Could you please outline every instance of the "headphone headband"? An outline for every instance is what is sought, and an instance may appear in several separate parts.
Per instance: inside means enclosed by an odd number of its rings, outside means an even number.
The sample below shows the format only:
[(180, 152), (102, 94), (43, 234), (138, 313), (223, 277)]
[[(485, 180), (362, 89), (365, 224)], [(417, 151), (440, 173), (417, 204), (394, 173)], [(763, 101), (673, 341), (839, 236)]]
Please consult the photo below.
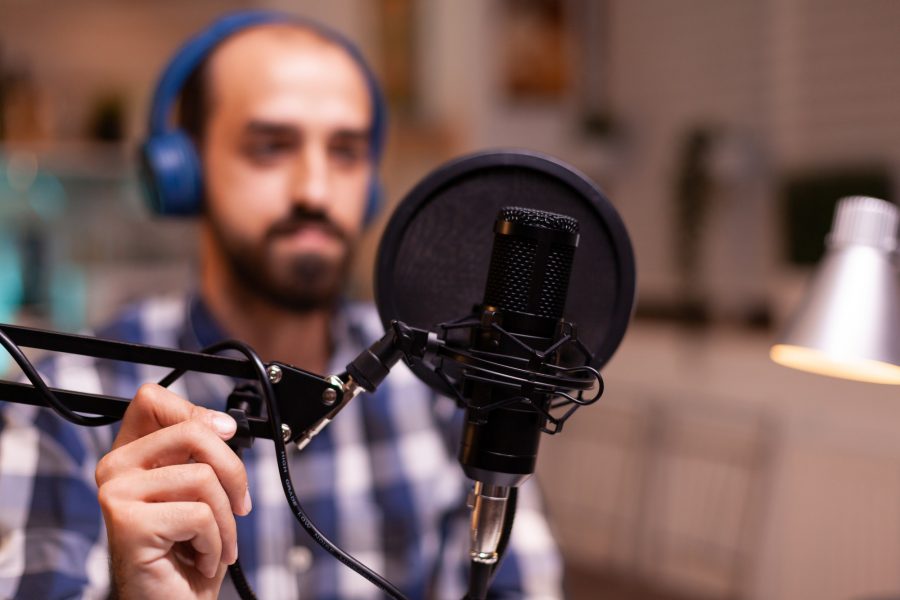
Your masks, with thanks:
[(183, 44), (170, 61), (164, 70), (155, 90), (149, 117), (149, 132), (151, 136), (168, 130), (167, 122), (172, 105), (189, 77), (218, 44), (239, 31), (253, 26), (286, 21), (285, 17), (276, 13), (270, 13), (263, 11), (248, 13), (240, 13), (228, 15), (218, 20)]

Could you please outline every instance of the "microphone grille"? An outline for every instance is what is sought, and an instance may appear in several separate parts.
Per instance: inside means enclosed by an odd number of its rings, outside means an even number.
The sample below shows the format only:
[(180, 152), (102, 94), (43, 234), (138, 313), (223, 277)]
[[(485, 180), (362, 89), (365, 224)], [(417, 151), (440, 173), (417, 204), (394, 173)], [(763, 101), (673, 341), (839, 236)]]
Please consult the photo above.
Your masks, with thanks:
[(484, 299), (485, 304), (509, 311), (517, 311), (556, 319), (562, 316), (565, 305), (575, 249), (571, 242), (567, 243), (552, 241), (552, 236), (541, 236), (537, 230), (543, 229), (564, 234), (578, 234), (578, 221), (572, 217), (546, 211), (519, 207), (504, 207), (499, 210), (498, 220), (526, 227), (517, 234), (504, 235), (498, 233), (495, 238)]
[(544, 281), (539, 298), (537, 314), (558, 318), (562, 317), (567, 297), (571, 269), (574, 257), (575, 247), (571, 246), (553, 246), (548, 255)]
[(529, 312), (530, 290), (537, 251), (537, 241), (532, 239), (508, 236), (497, 236), (493, 246), (484, 302), (489, 305), (506, 310)]
[(578, 221), (572, 217), (542, 210), (511, 206), (500, 208), (498, 219), (518, 224), (571, 233), (578, 233)]

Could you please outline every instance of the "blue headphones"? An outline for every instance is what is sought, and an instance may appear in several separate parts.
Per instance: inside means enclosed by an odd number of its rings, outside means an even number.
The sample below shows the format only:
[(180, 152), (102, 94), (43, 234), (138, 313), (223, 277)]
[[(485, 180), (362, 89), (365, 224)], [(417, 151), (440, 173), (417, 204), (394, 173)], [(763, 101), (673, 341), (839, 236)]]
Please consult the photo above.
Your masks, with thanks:
[[(187, 133), (169, 125), (168, 120), (174, 104), (188, 78), (217, 45), (232, 35), (251, 27), (268, 24), (285, 23), (306, 27), (322, 35), (344, 49), (359, 66), (363, 73), (370, 93), (373, 110), (370, 151), (373, 164), (376, 169), (380, 160), (386, 136), (386, 106), (383, 95), (375, 77), (358, 48), (340, 33), (318, 23), (289, 14), (272, 11), (260, 10), (235, 12), (220, 18), (185, 43), (171, 60), (163, 72), (154, 92), (149, 120), (149, 134), (141, 149), (141, 168), (146, 198), (152, 210), (159, 215), (195, 215), (200, 213), (203, 199), (202, 167), (195, 146)], [(380, 183), (374, 174), (369, 185), (365, 219), (368, 224), (378, 212), (380, 203)]]

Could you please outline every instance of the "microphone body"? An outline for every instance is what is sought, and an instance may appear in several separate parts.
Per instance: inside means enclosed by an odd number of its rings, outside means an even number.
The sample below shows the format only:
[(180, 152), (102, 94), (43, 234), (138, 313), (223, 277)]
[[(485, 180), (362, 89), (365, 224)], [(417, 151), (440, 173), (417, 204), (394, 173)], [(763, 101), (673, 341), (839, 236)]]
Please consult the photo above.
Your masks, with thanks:
[[(578, 225), (576, 219), (540, 210), (508, 207), (501, 209), (494, 227), (495, 235), (483, 304), (475, 308), (480, 314), (480, 326), (474, 327), (469, 352), (483, 363), (518, 368), (528, 373), (543, 373), (549, 365), (557, 365), (561, 357), (557, 351), (548, 352), (563, 336), (562, 319), (574, 254), (578, 241)], [(464, 369), (461, 378), (462, 396), (468, 400), (459, 457), (464, 473), (476, 482), (470, 499), (471, 515), (470, 544), (471, 569), (468, 599), (484, 598), (502, 549), (500, 545), (510, 526), (513, 509), (508, 506), (516, 488), (534, 473), (541, 432), (545, 429), (552, 395), (484, 368)]]
[[(471, 346), (471, 354), (495, 363), (540, 372), (545, 366), (559, 362), (558, 354), (538, 358), (532, 350), (545, 351), (559, 340), (571, 268), (578, 241), (577, 222), (570, 217), (533, 209), (508, 207), (501, 210), (495, 225), (495, 237), (484, 298), (481, 308), (482, 325), (474, 330)], [(551, 394), (525, 390), (518, 384), (512, 385), (488, 374), (463, 372), (463, 396), (469, 400), (459, 458), (465, 472), (471, 479), (491, 485), (518, 486), (533, 474), (541, 434), (547, 419), (536, 407), (548, 409)], [(501, 408), (487, 409), (498, 403), (505, 403)]]

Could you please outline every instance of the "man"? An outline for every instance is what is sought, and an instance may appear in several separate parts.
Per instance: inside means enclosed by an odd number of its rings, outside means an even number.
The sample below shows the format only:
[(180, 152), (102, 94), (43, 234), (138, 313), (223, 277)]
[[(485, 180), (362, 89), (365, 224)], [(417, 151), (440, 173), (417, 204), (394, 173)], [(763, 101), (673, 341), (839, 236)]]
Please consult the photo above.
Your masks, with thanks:
[[(377, 108), (362, 66), (347, 47), (312, 26), (286, 20), (244, 28), (218, 43), (185, 92), (181, 117), (201, 160), (205, 194), (201, 219), (199, 291), (182, 300), (151, 299), (131, 309), (99, 335), (193, 351), (226, 337), (244, 340), (267, 361), (276, 359), (318, 373), (336, 373), (383, 332), (371, 307), (341, 302), (340, 295), (355, 240), (361, 231), (377, 155), (373, 150), (373, 111)], [(235, 594), (224, 572), (238, 556), (259, 598), (377, 598), (380, 591), (325, 553), (298, 528), (283, 498), (271, 443), (259, 440), (240, 462), (225, 443), (236, 430), (232, 418), (220, 412), (232, 383), (203, 375), (190, 374), (171, 391), (152, 385), (141, 386), (118, 429), (75, 428), (46, 410), (20, 405), (4, 406), (0, 438), (0, 596), (23, 598), (104, 597), (111, 586), (119, 598), (213, 598)], [(393, 582), (411, 598), (463, 596), (467, 563), (466, 483), (456, 462), (450, 429), (455, 409), (431, 394), (405, 369), (397, 368), (374, 396), (358, 398), (304, 450), (289, 455), (298, 495), (314, 522), (344, 549)], [(507, 557), (494, 583), (498, 594), (512, 597), (559, 597), (559, 561), (533, 494), (524, 493)], [(156, 370), (67, 356), (45, 366), (52, 386), (131, 396), (138, 382), (159, 379)]]

